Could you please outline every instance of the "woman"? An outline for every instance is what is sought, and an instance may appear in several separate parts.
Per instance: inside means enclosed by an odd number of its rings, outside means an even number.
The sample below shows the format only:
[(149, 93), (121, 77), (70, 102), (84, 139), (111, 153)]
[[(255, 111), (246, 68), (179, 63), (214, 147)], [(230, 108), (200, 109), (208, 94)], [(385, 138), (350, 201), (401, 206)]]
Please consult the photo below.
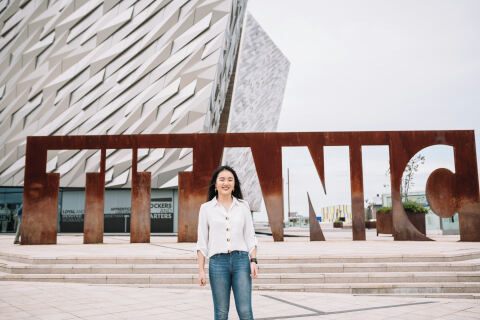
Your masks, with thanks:
[(240, 183), (234, 170), (228, 166), (221, 166), (215, 170), (210, 183), (207, 202), (201, 205), (199, 214), (197, 251), (199, 266), (199, 285), (206, 286), (204, 266), (205, 257), (209, 257), (209, 276), (213, 299), (215, 320), (228, 319), (231, 289), (233, 289), (236, 309), (241, 320), (253, 319), (253, 315), (251, 303), (252, 278), (256, 278), (258, 273), (256, 254), (257, 241), (250, 210), (247, 202), (243, 200)]
[(14, 244), (20, 244), (21, 228), (22, 215), (23, 207), (23, 202), (18, 209), (16, 214), (17, 220), (16, 233), (15, 237)]

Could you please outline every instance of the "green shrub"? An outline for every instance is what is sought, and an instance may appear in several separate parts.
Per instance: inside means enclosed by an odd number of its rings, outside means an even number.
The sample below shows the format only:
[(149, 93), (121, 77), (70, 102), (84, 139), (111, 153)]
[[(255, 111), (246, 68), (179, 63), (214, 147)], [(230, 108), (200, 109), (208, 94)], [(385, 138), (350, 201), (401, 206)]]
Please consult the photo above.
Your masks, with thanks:
[[(415, 213), (427, 213), (428, 211), (425, 207), (413, 201), (409, 201), (405, 202), (402, 202), (403, 207), (405, 211), (407, 211)], [(381, 208), (376, 211), (378, 212), (385, 212), (392, 211), (392, 207), (381, 207)]]
[(382, 207), (378, 209), (377, 212), (378, 214), (378, 212), (382, 213), (383, 212), (388, 212), (392, 211), (392, 207)]
[(427, 213), (428, 211), (425, 207), (413, 201), (406, 201), (408, 202), (403, 202), (402, 204), (405, 211), (408, 211), (416, 213)]

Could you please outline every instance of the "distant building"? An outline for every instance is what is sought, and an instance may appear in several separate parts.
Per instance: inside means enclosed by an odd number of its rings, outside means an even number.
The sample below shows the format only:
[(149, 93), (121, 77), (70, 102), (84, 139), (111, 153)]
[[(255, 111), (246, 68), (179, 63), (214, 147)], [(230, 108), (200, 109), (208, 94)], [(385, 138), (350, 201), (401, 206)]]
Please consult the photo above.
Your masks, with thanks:
[(334, 222), (338, 220), (343, 221), (347, 223), (351, 223), (352, 219), (352, 216), (351, 205), (347, 204), (342, 204), (344, 205), (337, 205), (325, 207), (321, 208), (320, 213), (321, 218), (322, 218), (321, 222)]
[(366, 215), (366, 220), (376, 219), (377, 210), (381, 208), (382, 206), (382, 198), (378, 193), (377, 195), (367, 202), (367, 208), (365, 209)]
[(309, 217), (297, 216), (293, 217), (289, 217), (288, 220), (288, 227), (309, 227)]
[[(425, 217), (426, 221), (426, 230), (441, 230), (442, 234), (459, 234), (459, 220), (458, 213), (449, 218), (441, 218), (438, 216), (431, 210), (427, 200), (426, 193), (423, 191), (417, 191), (408, 193), (408, 200), (416, 202), (425, 207), (430, 211)], [(391, 207), (392, 203), (391, 194), (382, 194), (382, 206)]]
[[(429, 209), (430, 208), (424, 191), (417, 191), (413, 192), (409, 192), (408, 195), (408, 200), (411, 201), (416, 202), (425, 207)], [(382, 194), (382, 206), (391, 207), (392, 205), (392, 199), (391, 194)]]

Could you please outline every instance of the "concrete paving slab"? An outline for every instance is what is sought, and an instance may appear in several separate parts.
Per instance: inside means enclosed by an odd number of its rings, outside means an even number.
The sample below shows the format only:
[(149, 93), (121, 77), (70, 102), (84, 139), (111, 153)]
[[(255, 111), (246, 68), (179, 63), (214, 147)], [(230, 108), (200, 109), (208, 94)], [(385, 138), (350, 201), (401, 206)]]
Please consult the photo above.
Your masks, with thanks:
[[(277, 259), (281, 257), (305, 257), (318, 258), (320, 263), (327, 262), (330, 257), (339, 263), (339, 258), (343, 257), (346, 263), (353, 259), (357, 262), (368, 262), (361, 260), (366, 257), (371, 259), (376, 257), (384, 262), (394, 261), (401, 257), (402, 261), (418, 260), (417, 257), (422, 257), (426, 260), (438, 259), (439, 255), (444, 257), (443, 260), (458, 261), (464, 259), (480, 258), (480, 244), (473, 242), (460, 242), (453, 236), (438, 236), (434, 242), (395, 241), (388, 239), (369, 241), (351, 241), (347, 234), (342, 238), (328, 241), (316, 242), (310, 242), (307, 237), (285, 238), (285, 242), (274, 242), (271, 236), (259, 236), (259, 242), (258, 255), (260, 259)], [(167, 258), (176, 259), (179, 264), (184, 260), (195, 259), (194, 249), (195, 243), (178, 243), (176, 236), (151, 236), (151, 243), (145, 244), (140, 243), (130, 244), (130, 239), (128, 235), (104, 235), (104, 244), (83, 244), (83, 234), (62, 234), (57, 237), (57, 245), (13, 245), (14, 234), (1, 234), (0, 239), (0, 254), (7, 255), (13, 255), (18, 258), (36, 258), (60, 260), (65, 263), (79, 263), (83, 259), (97, 258), (99, 263), (117, 263), (117, 259), (134, 264), (133, 257), (138, 260), (150, 260), (156, 263), (155, 258), (165, 259)], [(325, 231), (326, 236), (331, 233)], [(339, 232), (330, 232), (334, 234)]]
[[(210, 289), (170, 288), (166, 285), (144, 286), (137, 284), (108, 284), (92, 283), (0, 281), (0, 319), (197, 319), (213, 319), (213, 306)], [(421, 296), (398, 297), (366, 296), (305, 292), (253, 291), (253, 304), (255, 319), (410, 319), (480, 319), (480, 299), (463, 300), (446, 298), (440, 299)], [(376, 258), (384, 260), (403, 261), (441, 257), (446, 261), (461, 261), (466, 256), (470, 257), (480, 256), (480, 243), (459, 242), (452, 236), (438, 237), (436, 242), (396, 242), (386, 238), (369, 241), (351, 241), (348, 233), (335, 232), (336, 238), (325, 242), (309, 242), (307, 237), (285, 238), (285, 242), (274, 242), (269, 236), (259, 237), (259, 261), (271, 259), (294, 259), (300, 257), (319, 259), (319, 263), (329, 262), (329, 258), (361, 261)], [(58, 235), (58, 245), (21, 246), (13, 244), (14, 235), (0, 235), (0, 255), (23, 264), (22, 259), (27, 259), (31, 263), (41, 263), (47, 259), (57, 263), (75, 264), (96, 261), (112, 263), (151, 263), (153, 269), (161, 261), (173, 261), (177, 264), (195, 262), (194, 243), (178, 243), (175, 236), (152, 236), (150, 244), (130, 244), (128, 235), (104, 235), (105, 244), (84, 245), (82, 234)], [(238, 319), (232, 296), (230, 319)], [(114, 275), (109, 277), (101, 276), (103, 280), (119, 280)], [(77, 275), (65, 274), (69, 279)]]
[[(186, 290), (117, 285), (93, 285), (89, 284), (18, 282), (0, 282), (0, 318), (7, 319), (95, 319), (213, 319), (213, 307), (210, 290)], [(278, 319), (424, 319), (479, 319), (480, 301), (476, 300), (434, 299), (386, 297), (370, 296), (335, 295), (300, 292), (253, 292), (253, 309), (256, 320)], [(230, 315), (229, 319), (237, 319), (234, 301), (232, 296)]]

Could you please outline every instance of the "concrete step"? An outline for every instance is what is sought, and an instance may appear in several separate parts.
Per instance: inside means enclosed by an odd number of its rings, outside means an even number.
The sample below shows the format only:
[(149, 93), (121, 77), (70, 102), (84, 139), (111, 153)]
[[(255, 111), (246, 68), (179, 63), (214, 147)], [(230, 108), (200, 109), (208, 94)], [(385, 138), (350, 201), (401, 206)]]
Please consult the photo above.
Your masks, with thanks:
[[(258, 259), (263, 264), (314, 264), (347, 263), (390, 263), (395, 262), (399, 263), (442, 262), (455, 262), (480, 260), (480, 251), (475, 251), (469, 250), (464, 252), (452, 254), (390, 254), (378, 254), (366, 256), (362, 255), (356, 256), (333, 255), (313, 256), (276, 256), (260, 255)], [(196, 264), (196, 259), (192, 251), (192, 256), (179, 257), (131, 256), (69, 256), (47, 257), (38, 257), (25, 255), (0, 252), (0, 259), (17, 262), (32, 264)]]
[(430, 272), (453, 271), (480, 271), (480, 261), (476, 262), (421, 262), (401, 263), (397, 262), (381, 263), (325, 263), (295, 264), (259, 264), (259, 269), (263, 270), (267, 273), (298, 273), (302, 272), (309, 273), (340, 273), (363, 272)]
[[(476, 283), (480, 286), (480, 272), (459, 272), (408, 273), (401, 273), (324, 273), (311, 273), (267, 274), (260, 274), (258, 278), (254, 280), (254, 284), (259, 285), (277, 285), (282, 284), (286, 285), (290, 284), (294, 285), (329, 284), (370, 283), (384, 283), (388, 284), (399, 283), (457, 283), (461, 282)], [(47, 281), (70, 282), (103, 283), (101, 284), (116, 283), (121, 283), (144, 284), (152, 283), (173, 284), (193, 284), (197, 283), (197, 274), (82, 274), (6, 274), (0, 275), (0, 280), (7, 281)]]
[(15, 274), (198, 274), (198, 266), (194, 265), (185, 265), (181, 264), (175, 265), (161, 265), (141, 264), (137, 265), (119, 264), (80, 264), (66, 265), (68, 264), (50, 265), (34, 265), (15, 263), (0, 263), (0, 271)]
[[(260, 272), (264, 274), (295, 273), (363, 273), (380, 272), (384, 273), (405, 272), (467, 272), (480, 271), (480, 262), (435, 262), (397, 263), (394, 262), (390, 263), (330, 263), (290, 264), (259, 264)], [(198, 264), (160, 264), (156, 265), (152, 264), (30, 264), (19, 262), (14, 262), (0, 259), (0, 271), (15, 274), (117, 274), (185, 274), (189, 273), (196, 274), (198, 271)], [(205, 268), (208, 270), (208, 263)]]
[[(252, 282), (254, 290), (301, 291), (366, 295), (387, 295), (419, 297), (477, 299), (480, 295), (480, 259), (475, 252), (468, 251), (461, 254), (429, 256), (422, 257), (413, 255), (383, 255), (364, 257), (350, 257), (334, 256), (324, 257), (272, 256), (259, 258), (260, 277)], [(97, 256), (83, 257), (35, 257), (0, 253), (0, 281), (65, 282), (85, 283), (101, 285), (117, 285), (174, 288), (205, 289), (197, 284), (198, 265), (195, 258), (187, 257), (147, 257), (133, 256), (101, 257)]]
[[(416, 297), (420, 298), (425, 297), (433, 298), (466, 299), (480, 299), (480, 286), (476, 283), (458, 283), (454, 284), (448, 283), (421, 283), (409, 284), (411, 283), (397, 284), (374, 283), (368, 284), (359, 283), (343, 284), (301, 284), (297, 285), (289, 284), (266, 285), (253, 283), (253, 290), (262, 291), (308, 292), (332, 293), (349, 294), (363, 296), (384, 296), (405, 297), (407, 298)], [(201, 287), (197, 284), (124, 284), (121, 286), (144, 287), (156, 287), (177, 289), (204, 290), (210, 290), (209, 285)]]
[(480, 272), (392, 272), (386, 273), (379, 272), (375, 273), (302, 273), (268, 274), (260, 274), (254, 283), (261, 284), (308, 284), (331, 283), (410, 283), (441, 282), (480, 282)]
[(387, 297), (409, 298), (424, 298), (447, 299), (480, 299), (480, 294), (470, 293), (426, 293), (424, 294), (356, 294), (356, 296), (375, 296), (384, 297), (389, 296)]
[(187, 257), (173, 257), (169, 258), (159, 257), (119, 257), (115, 256), (109, 257), (101, 257), (97, 256), (93, 257), (88, 256), (66, 257), (62, 256), (58, 257), (35, 257), (13, 254), (6, 254), (0, 253), (0, 259), (2, 260), (22, 263), (31, 264), (39, 264), (43, 265), (48, 264), (53, 264), (57, 265), (62, 264), (197, 264), (197, 258)]
[(458, 282), (454, 283), (450, 282), (444, 283), (434, 282), (436, 283), (351, 283), (345, 284), (339, 283), (331, 284), (303, 284), (298, 285), (292, 284), (273, 284), (269, 285), (261, 284), (255, 284), (253, 289), (258, 290), (289, 291), (298, 291), (313, 292), (332, 293), (355, 294), (383, 294), (387, 295), (410, 294), (430, 294), (457, 293), (480, 294), (480, 283)]
[[(257, 283), (255, 279), (253, 286), (254, 290), (301, 292), (310, 292), (333, 293), (361, 295), (383, 295), (427, 297), (433, 297), (438, 298), (456, 296), (470, 296), (477, 299), (480, 294), (480, 283), (462, 282), (442, 282), (420, 283), (342, 283), (304, 284), (267, 284)], [(185, 289), (209, 289), (209, 284), (205, 287), (200, 287), (192, 276), (186, 275), (180, 284), (177, 277), (176, 283), (164, 283), (169, 279), (162, 275), (52, 275), (2, 275), (2, 280), (41, 282), (68, 282), (98, 284), (106, 284), (129, 285), (143, 287), (155, 287)]]
[(22, 281), (45, 282), (68, 282), (79, 283), (102, 284), (185, 284), (197, 284), (197, 275), (187, 274), (179, 274), (171, 275), (165, 274), (161, 275), (137, 274), (0, 274), (0, 281)]

